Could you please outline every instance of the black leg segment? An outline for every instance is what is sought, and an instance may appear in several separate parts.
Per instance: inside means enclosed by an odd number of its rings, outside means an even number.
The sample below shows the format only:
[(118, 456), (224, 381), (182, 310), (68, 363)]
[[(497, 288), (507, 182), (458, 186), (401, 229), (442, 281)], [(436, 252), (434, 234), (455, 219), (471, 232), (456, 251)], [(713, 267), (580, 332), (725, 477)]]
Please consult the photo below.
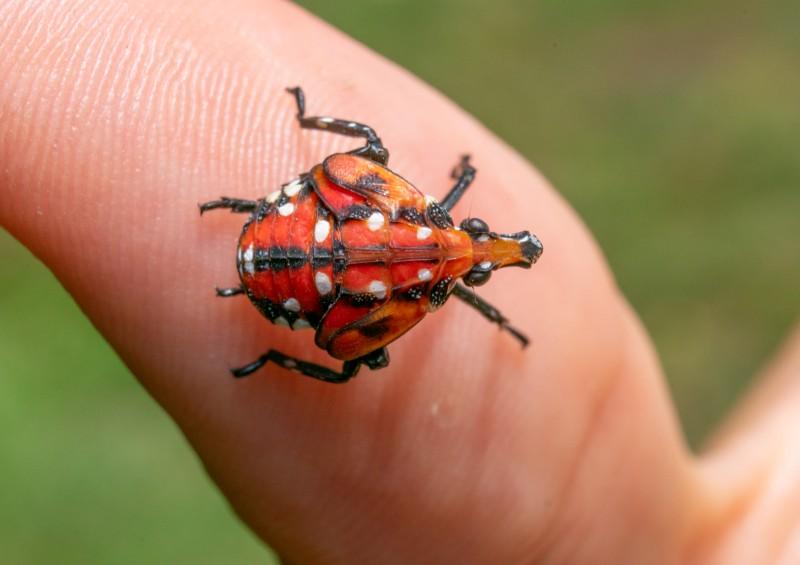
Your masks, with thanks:
[(231, 371), (234, 377), (240, 378), (248, 376), (270, 361), (286, 369), (298, 372), (306, 376), (329, 383), (343, 383), (356, 376), (362, 364), (366, 365), (371, 369), (378, 369), (387, 366), (389, 361), (388, 352), (383, 348), (357, 359), (344, 362), (342, 370), (338, 372), (317, 364), (304, 361), (286, 355), (276, 350), (271, 350), (252, 363)]
[(248, 376), (270, 361), (286, 369), (298, 372), (306, 376), (329, 383), (343, 383), (356, 375), (361, 365), (360, 360), (345, 361), (341, 372), (334, 371), (326, 367), (294, 358), (286, 355), (276, 350), (270, 350), (255, 361), (242, 367), (230, 370), (234, 377), (240, 378)]
[(456, 205), (473, 181), (477, 171), (470, 163), (470, 155), (463, 155), (461, 160), (451, 173), (451, 178), (456, 179), (456, 183), (440, 203), (445, 210), (450, 211)]
[(501, 329), (507, 331), (519, 341), (524, 348), (529, 344), (529, 338), (508, 323), (508, 319), (504, 316), (493, 306), (476, 295), (472, 289), (460, 284), (456, 284), (452, 293), (454, 295), (477, 310), (488, 320), (499, 325)]
[(294, 95), (298, 110), (297, 117), (301, 128), (323, 130), (353, 137), (363, 137), (366, 141), (365, 146), (348, 152), (354, 155), (362, 156), (384, 165), (388, 162), (389, 153), (374, 130), (369, 126), (354, 121), (321, 116), (305, 117), (305, 97), (303, 91), (300, 87), (287, 88), (287, 91)]
[(357, 361), (368, 366), (372, 370), (384, 368), (389, 365), (389, 355), (388, 350), (384, 347), (361, 357)]
[(216, 295), (220, 297), (230, 297), (246, 293), (244, 287), (235, 287), (233, 288), (216, 288)]
[(205, 212), (214, 209), (230, 209), (232, 213), (246, 213), (254, 211), (258, 205), (257, 201), (232, 198), (222, 196), (220, 199), (199, 204), (201, 216)]

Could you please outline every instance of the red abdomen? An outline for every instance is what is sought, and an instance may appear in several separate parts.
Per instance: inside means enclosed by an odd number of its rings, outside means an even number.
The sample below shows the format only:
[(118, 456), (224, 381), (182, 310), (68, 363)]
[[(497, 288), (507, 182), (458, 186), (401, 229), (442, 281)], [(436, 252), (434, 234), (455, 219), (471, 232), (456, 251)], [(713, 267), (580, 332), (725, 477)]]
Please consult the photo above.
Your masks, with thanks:
[[(456, 229), (442, 229), (431, 224), (423, 214), (398, 214), (369, 205), (364, 198), (332, 183), (319, 165), (303, 178), (288, 184), (263, 200), (244, 228), (240, 239), (237, 260), (240, 277), (249, 297), (264, 315), (275, 323), (296, 329), (317, 328), (317, 343), (337, 357), (346, 358), (363, 354), (354, 342), (353, 352), (333, 350), (326, 346), (338, 330), (365, 319), (395, 298), (399, 305), (393, 324), (406, 324), (408, 329), (427, 312), (441, 305), (458, 277), (473, 264), (470, 236)], [(396, 328), (385, 327), (387, 338), (397, 333)], [(374, 344), (383, 341), (377, 336), (368, 336)], [(405, 319), (398, 319), (400, 310)]]
[(275, 323), (298, 329), (316, 326), (322, 315), (334, 298), (333, 269), (333, 224), (332, 219), (311, 187), (300, 181), (295, 181), (261, 202), (256, 212), (244, 228), (240, 240), (237, 258), (239, 274), (250, 298), (263, 314)]

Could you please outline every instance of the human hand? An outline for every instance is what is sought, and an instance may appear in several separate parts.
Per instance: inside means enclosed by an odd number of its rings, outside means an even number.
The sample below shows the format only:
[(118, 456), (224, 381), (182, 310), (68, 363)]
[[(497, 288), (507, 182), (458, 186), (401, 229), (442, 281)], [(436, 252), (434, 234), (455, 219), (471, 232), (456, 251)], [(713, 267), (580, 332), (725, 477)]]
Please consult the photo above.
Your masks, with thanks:
[[(210, 2), (189, 12), (178, 2), (96, 2), (10, 3), (0, 9), (1, 77), (2, 224), (49, 266), (148, 389), (179, 424), (232, 504), (250, 527), (291, 562), (512, 562), (546, 561), (630, 563), (703, 560), (776, 561), (788, 557), (797, 520), (797, 447), (788, 431), (797, 429), (800, 338), (795, 338), (765, 384), (703, 459), (694, 459), (684, 448), (649, 341), (619, 294), (601, 256), (582, 224), (533, 169), (459, 110), (426, 87), (288, 4)], [(380, 372), (363, 371), (354, 383), (334, 388), (269, 366), (245, 381), (233, 381), (226, 371), (274, 346), (301, 357), (331, 365), (309, 336), (270, 327), (247, 302), (214, 300), (213, 286), (235, 284), (232, 247), (243, 218), (224, 214), (198, 219), (195, 204), (223, 193), (248, 198), (260, 196), (353, 141), (297, 129), (292, 102), (282, 88), (295, 83), (306, 88), (314, 112), (357, 118), (374, 126), (392, 151), (391, 166), (428, 193), (444, 195), (450, 168), (460, 153), (472, 152), (479, 174), (468, 201), (493, 226), (533, 230), (545, 242), (546, 254), (532, 271), (502, 271), (481, 292), (530, 335), (534, 344), (525, 352), (463, 304), (450, 303), (392, 346), (393, 364)], [(457, 220), (467, 214), (463, 204), (453, 211)]]

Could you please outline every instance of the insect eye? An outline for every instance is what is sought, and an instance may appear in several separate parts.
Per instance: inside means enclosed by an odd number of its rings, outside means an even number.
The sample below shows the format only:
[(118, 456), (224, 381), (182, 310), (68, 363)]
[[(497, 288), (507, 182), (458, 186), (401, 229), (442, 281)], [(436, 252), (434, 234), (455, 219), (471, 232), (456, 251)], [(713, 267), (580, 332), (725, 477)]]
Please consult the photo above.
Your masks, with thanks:
[(461, 228), (465, 231), (471, 234), (484, 234), (489, 232), (489, 228), (488, 224), (484, 221), (478, 218), (467, 218), (461, 222)]
[(489, 279), (491, 275), (491, 271), (479, 271), (473, 270), (466, 274), (463, 279), (465, 284), (472, 287), (476, 286), (480, 286), (486, 283)]

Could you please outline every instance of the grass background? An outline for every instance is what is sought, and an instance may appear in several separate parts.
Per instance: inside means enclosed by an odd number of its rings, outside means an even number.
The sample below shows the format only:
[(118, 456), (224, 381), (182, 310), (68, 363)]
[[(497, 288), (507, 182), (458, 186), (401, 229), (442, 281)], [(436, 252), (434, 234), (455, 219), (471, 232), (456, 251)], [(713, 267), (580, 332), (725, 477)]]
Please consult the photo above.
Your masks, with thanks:
[[(800, 127), (800, 39), (796, 29), (800, 10), (795, 0), (756, 3), (740, 0), (607, 1), (359, 0), (333, 3), (322, 0), (304, 0), (299, 3), (442, 90), (532, 160), (583, 215), (604, 249), (622, 287), (654, 337), (691, 444), (698, 445), (744, 387), (800, 311), (800, 159), (797, 152)], [(249, 563), (270, 561), (260, 544), (235, 520), (173, 425), (145, 394), (48, 272), (6, 234), (0, 234), (0, 525), (0, 563)]]

